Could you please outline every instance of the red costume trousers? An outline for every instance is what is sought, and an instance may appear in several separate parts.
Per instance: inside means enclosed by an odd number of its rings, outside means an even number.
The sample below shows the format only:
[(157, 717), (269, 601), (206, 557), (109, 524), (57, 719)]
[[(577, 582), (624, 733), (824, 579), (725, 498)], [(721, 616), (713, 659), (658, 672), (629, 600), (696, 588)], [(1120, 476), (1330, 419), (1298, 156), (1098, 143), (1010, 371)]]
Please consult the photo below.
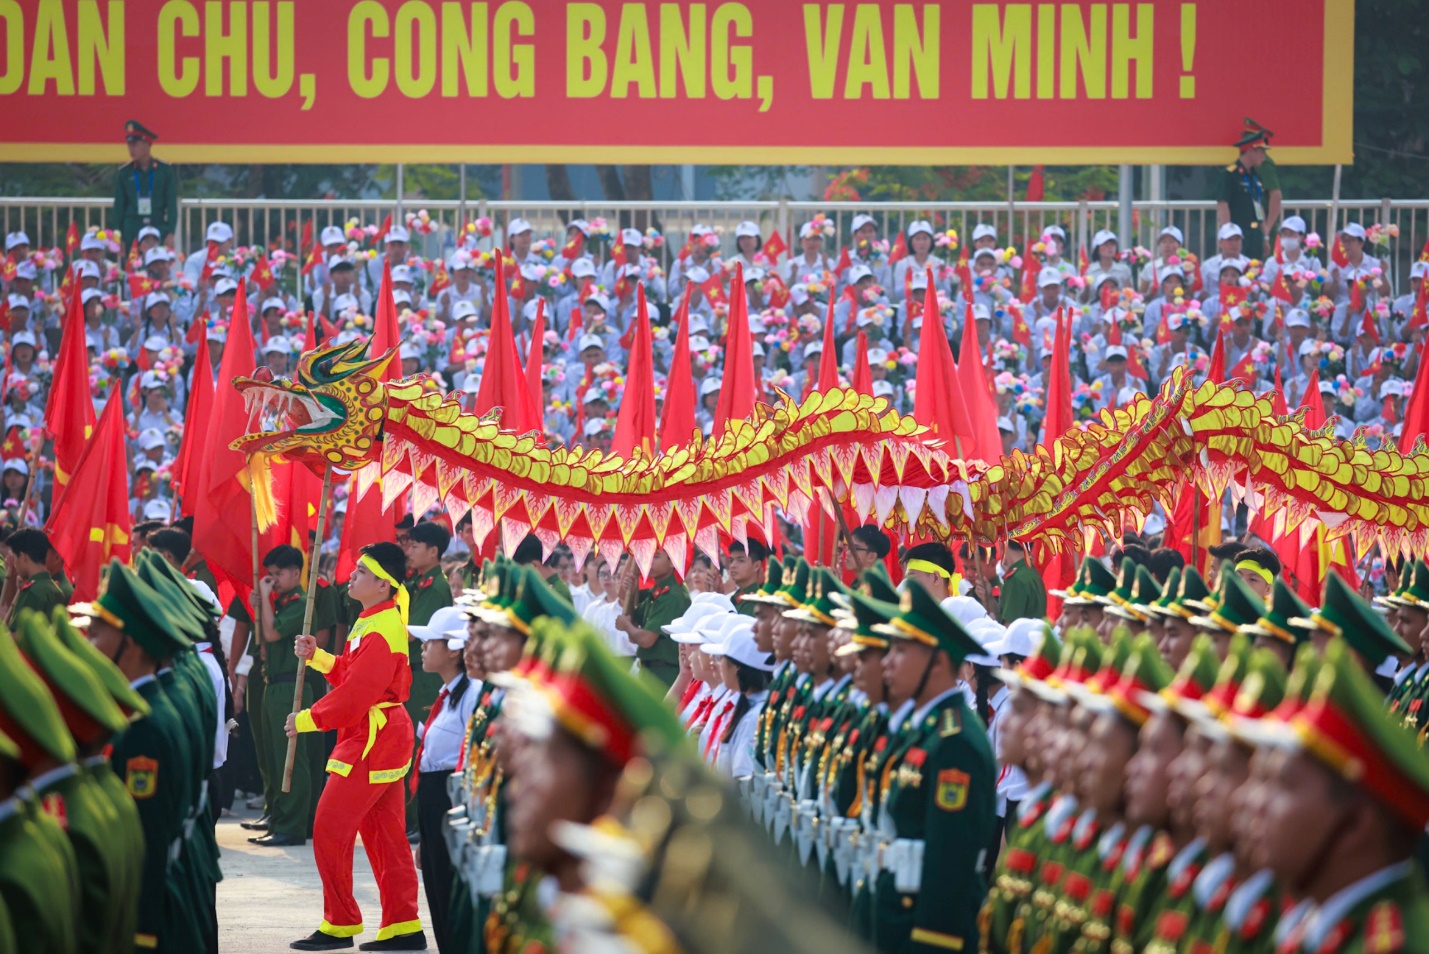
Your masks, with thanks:
[(352, 894), (355, 837), (361, 835), (380, 894), (383, 915), (377, 940), (421, 930), (418, 907), (418, 878), (406, 832), (404, 779), (375, 785), (366, 780), (366, 766), (360, 762), (347, 777), (330, 773), (319, 802), (314, 825), (314, 853), (324, 890), (324, 933), (349, 937), (362, 931), (362, 914)]

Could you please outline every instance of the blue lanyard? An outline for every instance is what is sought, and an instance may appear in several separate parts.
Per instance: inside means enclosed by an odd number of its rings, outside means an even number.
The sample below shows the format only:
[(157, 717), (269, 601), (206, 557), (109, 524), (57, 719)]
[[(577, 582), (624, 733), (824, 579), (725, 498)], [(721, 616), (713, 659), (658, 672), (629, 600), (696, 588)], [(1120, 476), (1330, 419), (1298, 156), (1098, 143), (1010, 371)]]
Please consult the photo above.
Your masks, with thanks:
[(1242, 167), (1241, 175), (1243, 186), (1254, 202), (1260, 202), (1263, 192), (1263, 186), (1258, 177), (1253, 172), (1246, 170)]
[[(153, 192), (154, 164), (152, 160), (148, 170), (149, 178), (149, 184), (148, 193), (151, 197)], [(136, 197), (144, 195), (140, 190), (140, 184), (139, 171), (136, 164), (134, 171)]]

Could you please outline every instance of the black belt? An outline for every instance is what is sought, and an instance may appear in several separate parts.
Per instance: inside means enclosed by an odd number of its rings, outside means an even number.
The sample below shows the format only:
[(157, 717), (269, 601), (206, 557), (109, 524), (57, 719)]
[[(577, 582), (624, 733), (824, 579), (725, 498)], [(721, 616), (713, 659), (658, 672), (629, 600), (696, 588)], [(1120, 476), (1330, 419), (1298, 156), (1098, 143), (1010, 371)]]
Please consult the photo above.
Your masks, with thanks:
[(265, 674), (266, 683), (270, 685), (297, 682), (297, 672), (290, 672), (271, 675)]

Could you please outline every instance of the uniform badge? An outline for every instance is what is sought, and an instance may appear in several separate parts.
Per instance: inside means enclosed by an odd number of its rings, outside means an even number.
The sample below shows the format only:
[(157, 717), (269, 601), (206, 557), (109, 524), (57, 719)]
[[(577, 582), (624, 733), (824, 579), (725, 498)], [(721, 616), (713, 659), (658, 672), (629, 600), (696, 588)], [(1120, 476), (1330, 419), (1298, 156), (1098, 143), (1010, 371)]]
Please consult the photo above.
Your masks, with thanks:
[(1405, 941), (1402, 915), (1398, 905), (1391, 901), (1384, 901), (1376, 905), (1370, 912), (1365, 922), (1364, 937), (1364, 948), (1367, 954), (1393, 954), (1403, 948)]
[(56, 821), (62, 829), (68, 830), (67, 808), (63, 796), (57, 792), (44, 795), (41, 801), (41, 808), (44, 813)]
[(157, 789), (157, 777), (159, 769), (159, 761), (144, 757), (135, 757), (125, 762), (126, 778), (126, 788), (133, 799), (138, 800), (145, 799), (155, 796)]
[(939, 809), (950, 812), (960, 811), (966, 806), (970, 779), (968, 774), (956, 769), (946, 769), (938, 772), (935, 796), (935, 804)]

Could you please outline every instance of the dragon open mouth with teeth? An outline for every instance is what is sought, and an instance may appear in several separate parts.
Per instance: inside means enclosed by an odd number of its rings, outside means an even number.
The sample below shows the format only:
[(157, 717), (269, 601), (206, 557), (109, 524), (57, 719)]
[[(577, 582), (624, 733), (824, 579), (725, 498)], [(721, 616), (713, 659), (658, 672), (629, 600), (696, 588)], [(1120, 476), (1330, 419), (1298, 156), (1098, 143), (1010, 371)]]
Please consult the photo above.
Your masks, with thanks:
[(838, 389), (796, 401), (782, 393), (712, 441), (694, 433), (686, 445), (668, 442), (660, 455), (623, 457), (581, 448), (549, 448), (538, 436), (500, 430), (498, 412), (479, 416), (415, 381), (382, 382), (391, 353), (369, 359), (365, 341), (306, 352), (292, 382), (265, 375), (236, 380), (257, 428), (231, 445), (258, 461), (278, 459), (353, 471), (352, 493), (381, 492), (385, 506), (410, 491), (415, 514), (442, 503), (454, 523), (470, 512), (478, 545), (496, 530), (508, 552), (530, 532), (548, 549), (565, 540), (580, 562), (593, 548), (609, 561), (629, 550), (645, 572), (658, 547), (682, 567), (691, 546), (717, 554), (721, 537), (743, 539), (755, 528), (771, 540), (776, 510), (802, 524), (814, 506), (847, 505), (855, 519), (911, 534), (992, 542), (1012, 536), (1052, 550), (1078, 550), (1092, 530), (1118, 537), (1123, 528), (1138, 529), (1157, 501), (1170, 514), (1188, 479), (1216, 499), (1227, 492), (1290, 530), (1324, 525), (1331, 539), (1352, 535), (1361, 553), (1378, 540), (1391, 552), (1424, 552), (1429, 537), (1429, 450), (1370, 449), (1363, 439), (1336, 440), (1330, 427), (1307, 430), (1301, 414), (1276, 417), (1268, 394), (1256, 395), (1238, 381), (1196, 384), (1179, 368), (1157, 393), (1108, 410), (1030, 454), (1018, 451), (993, 463), (958, 459), (925, 428), (890, 408), (883, 399)]

